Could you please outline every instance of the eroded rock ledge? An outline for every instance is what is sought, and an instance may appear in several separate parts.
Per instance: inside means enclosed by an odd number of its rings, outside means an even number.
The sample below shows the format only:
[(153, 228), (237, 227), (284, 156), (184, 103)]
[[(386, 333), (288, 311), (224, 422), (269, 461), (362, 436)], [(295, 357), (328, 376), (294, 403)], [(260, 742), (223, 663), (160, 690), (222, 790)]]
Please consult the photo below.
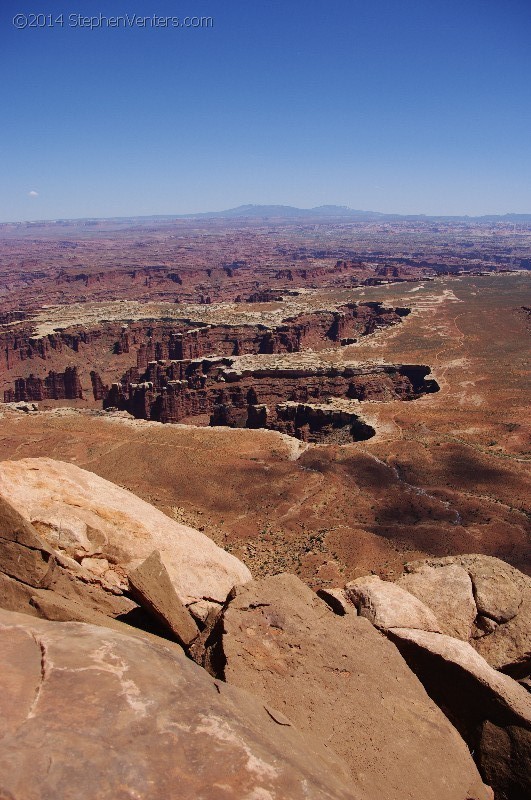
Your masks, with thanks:
[[(284, 312), (244, 314), (231, 311), (235, 321), (228, 323), (203, 321), (199, 312), (197, 319), (180, 317), (174, 313), (168, 317), (128, 320), (128, 308), (123, 308), (124, 322), (103, 321), (96, 316), (91, 324), (89, 315), (86, 325), (74, 325), (40, 334), (30, 322), (15, 322), (0, 332), (0, 380), (4, 385), (5, 402), (45, 399), (37, 380), (48, 381), (49, 399), (62, 399), (65, 389), (58, 389), (56, 398), (53, 391), (54, 380), (57, 384), (66, 367), (78, 369), (85, 394), (90, 391), (89, 370), (93, 369), (100, 375), (103, 384), (109, 384), (118, 379), (133, 356), (137, 371), (144, 372), (151, 360), (190, 360), (212, 355), (227, 356), (300, 352), (306, 348), (319, 349), (349, 344), (380, 329), (398, 324), (410, 312), (408, 308), (388, 308), (377, 302), (360, 304), (351, 303), (329, 310), (302, 311), (290, 316), (288, 307)], [(66, 397), (73, 399), (79, 395), (67, 391)], [(158, 311), (160, 316), (168, 313), (162, 306)], [(225, 316), (230, 319), (231, 314), (228, 309)]]
[(346, 401), (367, 400), (383, 401), (396, 400), (411, 400), (438, 390), (438, 384), (432, 379), (425, 379), (431, 368), (421, 365), (388, 365), (334, 366), (318, 365), (295, 368), (278, 366), (249, 368), (239, 367), (238, 359), (217, 358), (192, 361), (151, 362), (143, 375), (132, 369), (117, 383), (104, 393), (103, 405), (127, 411), (137, 418), (177, 423), (192, 417), (197, 424), (223, 425), (231, 427), (266, 428), (289, 434), (305, 441), (341, 441), (364, 440), (374, 435), (374, 430), (358, 416), (356, 403)]
[[(358, 415), (354, 401), (412, 400), (439, 388), (435, 380), (426, 378), (431, 368), (421, 365), (344, 364), (337, 366), (324, 358), (324, 351), (350, 344), (379, 330), (399, 324), (411, 309), (386, 307), (379, 302), (341, 304), (333, 309), (297, 307), (300, 312), (288, 317), (285, 311), (235, 315), (232, 323), (186, 319), (133, 320), (126, 325), (104, 320), (88, 328), (72, 326), (37, 336), (23, 319), (1, 334), (2, 346), (0, 361), (0, 381), (4, 383), (4, 402), (27, 402), (73, 400), (127, 411), (137, 418), (172, 423), (192, 421), (196, 424), (273, 429), (308, 442), (346, 443), (370, 438), (376, 431)], [(300, 354), (301, 365), (288, 360), (295, 354)], [(18, 375), (12, 385), (8, 385), (10, 375)]]

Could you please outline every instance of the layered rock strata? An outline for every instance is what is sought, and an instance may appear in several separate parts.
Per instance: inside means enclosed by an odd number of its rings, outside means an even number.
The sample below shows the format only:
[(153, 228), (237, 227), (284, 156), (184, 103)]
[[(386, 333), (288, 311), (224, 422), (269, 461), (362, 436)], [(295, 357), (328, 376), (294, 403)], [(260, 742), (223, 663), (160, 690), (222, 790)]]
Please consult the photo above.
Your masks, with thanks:
[(4, 402), (19, 402), (72, 399), (83, 399), (83, 393), (77, 367), (66, 367), (65, 372), (58, 372), (50, 371), (44, 379), (31, 374), (26, 378), (16, 379), (14, 389), (4, 390)]
[[(142, 320), (128, 323), (102, 322), (90, 327), (75, 326), (38, 336), (29, 323), (24, 322), (0, 332), (0, 378), (9, 399), (40, 400), (37, 380), (45, 380), (44, 370), (59, 374), (68, 366), (85, 370), (87, 363), (99, 374), (103, 374), (103, 383), (108, 385), (124, 371), (124, 356), (134, 356), (137, 370), (142, 373), (152, 360), (191, 360), (214, 354), (229, 356), (245, 354), (297, 352), (309, 347), (317, 349), (349, 343), (383, 328), (397, 324), (410, 312), (408, 308), (385, 308), (380, 302), (362, 304), (350, 303), (335, 310), (301, 313), (275, 325), (257, 324), (209, 324), (184, 318), (176, 318), (170, 322), (162, 320)], [(60, 388), (56, 398), (53, 392), (53, 381), (49, 380), (50, 399), (62, 399)], [(9, 387), (11, 377), (27, 383)], [(87, 371), (82, 375), (86, 383)], [(25, 397), (16, 395), (24, 391)], [(83, 385), (87, 392), (90, 385)]]
[(438, 390), (438, 384), (432, 379), (426, 379), (431, 369), (423, 365), (377, 365), (326, 367), (318, 364), (304, 368), (274, 367), (238, 368), (236, 359), (218, 358), (193, 361), (151, 362), (144, 373), (132, 370), (125, 374), (120, 383), (113, 384), (103, 400), (104, 407), (113, 407), (127, 411), (137, 418), (176, 423), (191, 417), (208, 417), (209, 424), (233, 427), (267, 428), (290, 434), (307, 441), (319, 441), (329, 438), (328, 431), (343, 428), (345, 441), (369, 439), (375, 432), (359, 418), (353, 406), (342, 408), (323, 405), (332, 400), (411, 400)]

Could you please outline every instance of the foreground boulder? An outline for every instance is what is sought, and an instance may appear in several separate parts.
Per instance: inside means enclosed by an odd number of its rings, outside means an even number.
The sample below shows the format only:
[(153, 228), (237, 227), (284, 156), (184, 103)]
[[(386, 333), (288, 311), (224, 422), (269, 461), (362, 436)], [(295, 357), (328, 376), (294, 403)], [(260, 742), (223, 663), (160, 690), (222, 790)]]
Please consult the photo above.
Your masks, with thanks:
[(405, 627), (431, 631), (441, 632), (440, 625), (433, 611), (413, 595), (393, 583), (381, 580), (377, 575), (370, 575), (358, 579), (346, 585), (345, 592), (347, 596), (357, 609), (359, 614), (367, 619), (378, 628), (385, 630), (395, 627)]
[(35, 615), (39, 614), (33, 602), (34, 597), (58, 597), (66, 599), (82, 609), (85, 615), (97, 612), (113, 619), (127, 615), (138, 606), (124, 594), (122, 590), (90, 572), (72, 559), (57, 552), (46, 543), (33, 526), (22, 517), (4, 498), (0, 496), (0, 607)]
[(405, 589), (419, 599), (433, 611), (441, 627), (443, 633), (468, 641), (472, 633), (472, 627), (477, 615), (477, 610), (474, 598), (472, 581), (468, 572), (461, 566), (457, 564), (442, 565), (438, 568), (426, 564), (420, 563), (417, 568), (408, 572), (397, 582), (399, 587)]
[[(129, 575), (128, 591), (106, 580), (105, 575), (97, 574), (47, 545), (35, 528), (20, 515), (4, 498), (0, 496), (0, 607), (55, 621), (76, 621), (108, 627), (114, 630), (123, 630), (125, 622), (132, 635), (158, 635), (187, 647), (198, 637), (199, 631), (191, 612), (182, 604), (156, 551)], [(219, 614), (221, 604), (213, 603)]]
[[(140, 605), (118, 587), (106, 583), (102, 576), (98, 577), (71, 559), (50, 548), (38, 533), (5, 499), (0, 496), (0, 608), (56, 621), (78, 621), (105, 627), (145, 639), (156, 639), (161, 636), (187, 647), (197, 636), (198, 631), (192, 616), (179, 601), (159, 562), (159, 570), (139, 570), (140, 576), (144, 576), (143, 593), (139, 592)], [(159, 603), (161, 586), (165, 589), (164, 603)], [(155, 553), (147, 561), (148, 566), (157, 558)], [(158, 579), (157, 587), (153, 586), (154, 579)], [(219, 610), (219, 604), (212, 604)]]
[(493, 795), (483, 784), (467, 748), (455, 729), (432, 701), (393, 645), (374, 629), (367, 619), (351, 614), (338, 616), (304, 584), (293, 575), (276, 575), (237, 588), (224, 614), (219, 643), (215, 640), (212, 647), (221, 649), (213, 660), (223, 670), (227, 682), (251, 691), (283, 712), (300, 729), (328, 742), (349, 766), (354, 786), (376, 800), (485, 800)]
[(397, 646), (411, 668), (420, 679), (430, 695), (445, 712), (461, 733), (475, 754), (485, 780), (494, 788), (496, 800), (522, 800), (531, 796), (531, 695), (513, 679), (495, 670), (466, 642), (441, 634), (411, 629), (393, 629), (388, 631), (388, 636)]
[(246, 693), (216, 681), (178, 652), (92, 625), (50, 622), (0, 610), (0, 645), (2, 656), (0, 703), (2, 726), (0, 733), (0, 796), (14, 800), (48, 800), (52, 798), (118, 800), (122, 798), (199, 800), (367, 800), (351, 789), (342, 777), (344, 766), (336, 756), (306, 735), (302, 736), (285, 717)]
[(0, 492), (28, 522), (32, 523), (50, 547), (80, 564), (87, 571), (122, 589), (128, 588), (127, 575), (157, 550), (180, 600), (186, 605), (204, 599), (223, 603), (232, 587), (252, 579), (249, 571), (242, 562), (219, 547), (203, 533), (178, 523), (130, 492), (74, 465), (46, 458), (0, 462)]
[(463, 555), (419, 561), (406, 565), (406, 574), (399, 579), (398, 585), (417, 597), (434, 612), (444, 633), (467, 641), (495, 668), (518, 678), (525, 678), (531, 673), (531, 579), (510, 565), (496, 558), (482, 555)]

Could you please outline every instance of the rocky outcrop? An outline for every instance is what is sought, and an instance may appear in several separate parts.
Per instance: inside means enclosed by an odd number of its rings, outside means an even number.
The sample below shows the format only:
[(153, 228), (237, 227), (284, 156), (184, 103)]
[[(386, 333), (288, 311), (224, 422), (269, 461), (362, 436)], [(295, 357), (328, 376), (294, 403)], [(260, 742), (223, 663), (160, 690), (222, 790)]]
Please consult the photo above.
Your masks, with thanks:
[(121, 591), (128, 589), (127, 574), (141, 564), (154, 550), (158, 550), (179, 598), (185, 605), (204, 598), (222, 603), (233, 586), (251, 579), (250, 573), (240, 561), (214, 544), (208, 537), (198, 531), (175, 522), (128, 491), (74, 465), (43, 458), (0, 462), (0, 495), (8, 497), (16, 510), (35, 526), (48, 546), (97, 579), (101, 578)]
[(81, 607), (87, 621), (93, 612), (115, 619), (127, 615), (136, 608), (136, 603), (129, 599), (120, 588), (106, 579), (105, 574), (96, 575), (71, 558), (49, 546), (30, 523), (0, 495), (0, 594), (2, 607), (15, 611), (23, 611), (31, 615), (39, 615), (38, 603), (56, 599), (73, 603), (75, 607), (74, 615), (79, 615)]
[(220, 631), (221, 652), (217, 652), (217, 663), (228, 683), (253, 691), (265, 703), (272, 703), (301, 730), (327, 741), (350, 767), (353, 787), (362, 789), (370, 798), (392, 800), (452, 800), (491, 797), (491, 793), (482, 783), (468, 751), (445, 717), (426, 694), (393, 647), (365, 619), (352, 614), (338, 617), (307, 587), (292, 575), (277, 575), (239, 587), (225, 611)]
[(102, 401), (105, 397), (109, 390), (108, 386), (104, 385), (98, 372), (91, 370), (90, 374), (92, 390), (93, 396), (95, 401)]
[(477, 609), (474, 599), (472, 582), (468, 573), (463, 567), (457, 564), (448, 564), (437, 569), (426, 564), (419, 564), (418, 568), (413, 569), (405, 574), (398, 582), (398, 586), (406, 590), (420, 600), (434, 612), (443, 633), (468, 641), (472, 632), (472, 626), (477, 615)]
[[(497, 800), (522, 800), (530, 793), (531, 701), (527, 688), (490, 666), (472, 646), (518, 620), (523, 632), (528, 579), (496, 559), (467, 556), (411, 563), (397, 585), (373, 575), (354, 580), (343, 589), (321, 590), (322, 600), (293, 575), (279, 575), (252, 582), (246, 568), (197, 531), (177, 524), (135, 496), (80, 468), (46, 458), (0, 463), (0, 607), (0, 641), (3, 635), (2, 615), (13, 613), (16, 621), (6, 620), (4, 679), (10, 689), (0, 693), (0, 710), (8, 721), (1, 732), (0, 796), (24, 800), (28, 778), (34, 797), (62, 796), (67, 772), (82, 796), (91, 770), (77, 763), (82, 734), (89, 738), (88, 759), (104, 798), (116, 791), (114, 758), (120, 758), (122, 789), (130, 779), (146, 781), (137, 785), (139, 799), (146, 800), (153, 789), (163, 796), (169, 784), (149, 772), (197, 774), (196, 735), (208, 728), (215, 740), (197, 738), (197, 745), (207, 756), (199, 772), (210, 796), (221, 780), (224, 796), (277, 797), (316, 797), (403, 800), (492, 800), (491, 785)], [(251, 788), (236, 753), (256, 754), (255, 746), (276, 765), (266, 784)], [(206, 683), (201, 688), (179, 668), (180, 661), (205, 681), (209, 671), (219, 703), (236, 687), (254, 692), (254, 700), (229, 697), (238, 706), (236, 716), (213, 703)], [(269, 738), (270, 725), (288, 729), (285, 740)], [(241, 749), (224, 751), (227, 774), (217, 762), (221, 744)], [(172, 662), (171, 677), (154, 654), (162, 652)], [(201, 797), (202, 785), (187, 778), (186, 787)], [(477, 640), (482, 620), (490, 620), (492, 629)], [(136, 732), (132, 749), (126, 748), (125, 730)], [(167, 732), (175, 727), (187, 735), (186, 743)], [(215, 707), (216, 728), (204, 715)], [(110, 723), (100, 707), (100, 702), (116, 717)], [(192, 707), (202, 715), (199, 724), (190, 717)], [(39, 666), (35, 685), (32, 647)], [(183, 659), (183, 651), (204, 670)], [(524, 666), (521, 651), (513, 665)], [(139, 753), (156, 752), (142, 762)], [(75, 732), (66, 746), (65, 731)], [(83, 708), (90, 696), (90, 714)], [(47, 758), (43, 774), (41, 751)]]
[[(319, 311), (297, 315), (271, 327), (261, 324), (209, 324), (185, 318), (170, 321), (152, 320), (132, 321), (126, 326), (119, 322), (101, 322), (89, 327), (74, 326), (36, 337), (31, 325), (24, 323), (11, 330), (0, 331), (0, 380), (13, 398), (34, 400), (45, 399), (37, 397), (15, 397), (15, 393), (37, 391), (36, 381), (43, 381), (42, 391), (52, 389), (53, 375), (60, 375), (67, 366), (77, 367), (81, 372), (89, 363), (104, 385), (117, 381), (124, 371), (124, 355), (131, 355), (129, 365), (142, 374), (153, 360), (192, 360), (213, 355), (231, 356), (246, 354), (298, 352), (309, 347), (320, 349), (340, 344), (345, 337), (353, 341), (381, 328), (399, 324), (405, 310), (384, 307), (381, 303), (349, 303), (333, 311)], [(45, 385), (41, 367), (47, 364), (52, 368)], [(11, 374), (13, 379), (26, 381), (14, 388), (9, 385)], [(85, 372), (88, 379), (90, 368)]]
[(407, 572), (397, 583), (420, 599), (433, 610), (444, 632), (469, 642), (492, 666), (517, 678), (524, 678), (531, 673), (531, 579), (500, 559), (482, 555), (464, 555), (414, 562), (406, 566)]
[(294, 800), (364, 800), (344, 777), (344, 766), (330, 749), (297, 732), (292, 723), (268, 705), (235, 688), (216, 681), (176, 650), (94, 626), (75, 623), (52, 623), (0, 610), (0, 646), (2, 653), (0, 704), (2, 719), (0, 759), (0, 796), (14, 800), (58, 798), (112, 800), (133, 796), (142, 800), (216, 798), (265, 800), (272, 797)]
[(307, 441), (335, 441), (339, 443), (369, 439), (375, 431), (355, 413), (353, 402), (347, 409), (325, 404), (338, 399), (342, 402), (361, 399), (382, 401), (415, 399), (440, 388), (434, 379), (425, 379), (431, 368), (421, 365), (379, 365), (324, 367), (318, 364), (302, 368), (246, 368), (239, 370), (235, 360), (221, 357), (191, 361), (150, 362), (145, 372), (130, 370), (119, 383), (113, 385), (104, 399), (104, 406), (125, 410), (138, 418), (175, 423), (193, 416), (209, 416), (211, 425), (274, 429)]
[(31, 374), (26, 378), (20, 378), (16, 380), (14, 390), (5, 390), (4, 395), (4, 402), (25, 402), (32, 401), (72, 399), (82, 399), (83, 393), (77, 369), (75, 366), (66, 368), (64, 372), (59, 372), (50, 371), (46, 378), (40, 378)]
[(528, 594), (515, 617), (506, 623), (498, 625), (492, 625), (487, 617), (480, 621), (471, 643), (478, 652), (494, 667), (518, 679), (530, 677), (531, 671), (531, 601)]
[(474, 592), (478, 613), (491, 619), (500, 624), (508, 622), (518, 614), (523, 600), (523, 594), (531, 589), (531, 581), (509, 565), (500, 560), (487, 557), (481, 556), (466, 559), (466, 563), (474, 585)]
[(277, 404), (274, 415), (265, 414), (264, 424), (256, 427), (271, 428), (306, 442), (346, 444), (352, 441), (364, 441), (375, 436), (375, 429), (360, 418), (358, 414), (348, 411), (325, 406), (318, 406), (306, 403), (288, 403)]
[(521, 800), (531, 795), (531, 698), (527, 690), (511, 678), (495, 670), (467, 643), (445, 635), (419, 630), (393, 628), (387, 634), (397, 646), (411, 668), (420, 679), (430, 695), (445, 712), (473, 751), (484, 778), (494, 789), (496, 800)]
[(26, 323), (13, 329), (0, 332), (0, 377), (3, 377), (13, 369), (20, 371), (27, 361), (29, 370), (41, 361), (46, 362), (57, 356), (64, 356), (70, 360), (75, 359), (75, 354), (82, 353), (86, 347), (96, 346), (100, 343), (105, 347), (120, 335), (121, 325), (102, 326), (94, 329), (76, 328), (56, 331), (45, 336), (34, 336), (32, 326)]
[(198, 607), (205, 604), (213, 614), (213, 620), (220, 614), (221, 604), (212, 601), (198, 600), (188, 609), (182, 604), (160, 559), (159, 553), (155, 551), (124, 579), (125, 588), (118, 585), (105, 558), (83, 558), (81, 564), (48, 545), (33, 526), (10, 504), (0, 495), (0, 607), (50, 620), (86, 622), (119, 631), (127, 630), (131, 635), (152, 638), (161, 637), (180, 644), (188, 650), (199, 637), (198, 623), (203, 630), (208, 627)]
[(495, 666), (522, 678), (529, 671), (529, 578), (498, 559), (482, 556), (466, 555), (414, 562), (406, 566), (406, 573), (395, 584), (372, 575), (357, 579), (345, 587), (345, 593), (358, 609), (358, 613), (366, 617), (395, 643), (410, 667), (420, 679), (430, 695), (458, 729), (473, 753), (484, 780), (495, 789), (496, 800), (522, 800), (531, 794), (531, 698), (526, 688), (491, 666), (482, 656), (481, 650)]

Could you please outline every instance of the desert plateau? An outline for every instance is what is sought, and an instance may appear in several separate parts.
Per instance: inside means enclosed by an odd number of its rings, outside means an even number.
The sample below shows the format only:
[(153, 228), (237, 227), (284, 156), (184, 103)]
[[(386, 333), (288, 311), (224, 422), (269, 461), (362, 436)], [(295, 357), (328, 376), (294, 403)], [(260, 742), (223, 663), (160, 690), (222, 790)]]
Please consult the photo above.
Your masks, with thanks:
[[(137, 797), (182, 798), (412, 798), (440, 800), (523, 800), (528, 790), (530, 610), (528, 369), (531, 228), (490, 223), (257, 219), (132, 221), (4, 226), (0, 262), (10, 279), (1, 296), (0, 449), (2, 634), (6, 639), (7, 679), (16, 689), (6, 708), (5, 759), (0, 761), (1, 786), (6, 798), (28, 799), (44, 766), (27, 760), (35, 737), (44, 734), (42, 758), (51, 764), (37, 797), (118, 796), (117, 767), (100, 738), (105, 727), (123, 756), (127, 726), (144, 731), (126, 757), (126, 786), (149, 784)], [(80, 669), (96, 670), (75, 688), (98, 699), (91, 718), (66, 716), (56, 695)], [(113, 681), (122, 686), (123, 710), (109, 716)], [(69, 794), (65, 769), (76, 758), (79, 793)], [(146, 267), (151, 247), (163, 264)], [(448, 255), (438, 233), (456, 241)], [(68, 724), (78, 732), (65, 748)], [(87, 736), (95, 743), (93, 753), (84, 755)], [(155, 748), (156, 760), (142, 761)]]

